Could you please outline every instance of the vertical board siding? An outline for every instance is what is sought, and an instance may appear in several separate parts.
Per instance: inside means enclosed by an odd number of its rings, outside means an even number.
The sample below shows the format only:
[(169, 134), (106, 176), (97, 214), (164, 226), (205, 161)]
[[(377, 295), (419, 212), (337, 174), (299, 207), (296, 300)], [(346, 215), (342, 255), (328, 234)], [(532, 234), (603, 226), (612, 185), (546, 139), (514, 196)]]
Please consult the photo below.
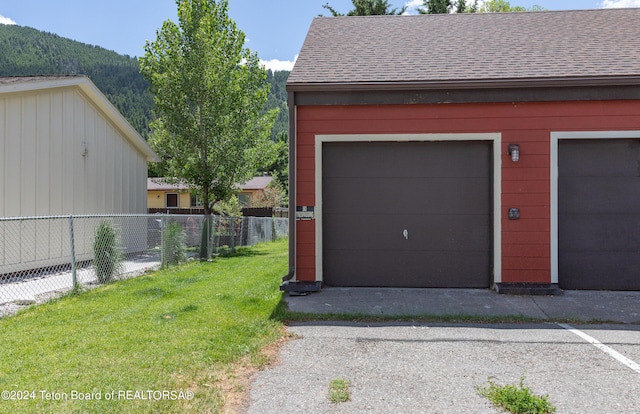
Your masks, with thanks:
[(96, 151), (96, 127), (97, 115), (90, 107), (85, 110), (84, 125), (84, 135), (83, 140), (86, 144), (87, 155), (83, 159), (86, 183), (85, 200), (85, 205), (90, 207), (93, 203), (97, 204), (98, 192), (99, 185), (98, 174), (96, 166), (100, 153)]
[(37, 101), (35, 96), (27, 96), (22, 99), (22, 110), (21, 108), (22, 119), (20, 143), (21, 147), (20, 161), (22, 174), (20, 182), (21, 190), (18, 196), (21, 198), (21, 210), (26, 215), (31, 216), (35, 214), (36, 196), (36, 157), (37, 153), (36, 130), (36, 119), (25, 114), (37, 113)]
[(50, 131), (50, 117), (51, 113), (48, 109), (50, 105), (49, 95), (38, 95), (36, 145), (36, 156), (37, 162), (35, 166), (37, 178), (36, 189), (37, 198), (35, 208), (36, 210), (35, 215), (42, 216), (49, 214), (51, 207), (51, 187), (49, 184), (53, 165), (51, 157), (51, 144), (48, 138)]
[(74, 98), (75, 94), (71, 91), (66, 90), (62, 92), (62, 136), (60, 137), (62, 150), (62, 157), (60, 161), (63, 165), (62, 184), (62, 214), (79, 214), (74, 208), (74, 195), (75, 197), (74, 186), (75, 182), (74, 177), (74, 161), (75, 155), (73, 150), (75, 143), (74, 128), (73, 130), (75, 116), (74, 109)]
[[(4, 216), (6, 198), (5, 187), (5, 147), (7, 134), (6, 131), (7, 124), (6, 117), (6, 105), (4, 99), (0, 98), (0, 217)], [(4, 263), (5, 259), (5, 240), (6, 236), (4, 227), (0, 227), (0, 263)]]
[(112, 196), (113, 202), (112, 208), (115, 213), (122, 213), (122, 181), (123, 159), (122, 160), (123, 145), (116, 133), (110, 127), (108, 130), (109, 140), (113, 145), (113, 151), (112, 151), (114, 163), (113, 170)]
[(51, 167), (48, 184), (49, 190), (50, 210), (47, 214), (63, 214), (63, 206), (62, 202), (63, 186), (64, 152), (62, 144), (63, 134), (63, 117), (62, 96), (61, 92), (50, 93), (49, 107), (44, 106), (41, 110), (50, 112), (50, 126), (47, 136), (47, 131), (43, 131), (43, 139), (48, 140), (50, 147), (50, 163)]
[(74, 138), (71, 156), (74, 161), (74, 182), (75, 204), (74, 209), (77, 211), (86, 211), (89, 206), (87, 203), (88, 190), (87, 185), (87, 160), (89, 153), (86, 157), (82, 155), (83, 148), (87, 140), (86, 131), (86, 117), (93, 115), (80, 95), (76, 93), (74, 97), (74, 121), (73, 125), (74, 131)]
[[(502, 282), (549, 283), (551, 279), (550, 240), (550, 131), (640, 129), (640, 101), (577, 101), (573, 102), (472, 104), (337, 106), (297, 106), (296, 158), (297, 162), (296, 195), (298, 205), (315, 205), (315, 176), (314, 144), (316, 135), (347, 134), (472, 133), (502, 133)], [(310, 260), (315, 253), (315, 240), (314, 223), (297, 221), (297, 280), (314, 281), (317, 276)], [(520, 144), (520, 162), (514, 163), (507, 154), (508, 143)], [(518, 207), (521, 213), (521, 220), (507, 220), (508, 207)]]
[(21, 109), (21, 100), (15, 96), (6, 100), (6, 104), (5, 108), (6, 114), (5, 118), (6, 122), (5, 132), (6, 131), (5, 151), (3, 176), (4, 190), (2, 195), (4, 200), (4, 215), (9, 216), (20, 215), (21, 205), (20, 187), (21, 183), (21, 176), (20, 172), (21, 168), (21, 128), (22, 124)]
[[(0, 217), (4, 216), (5, 202), (6, 196), (4, 192), (6, 175), (5, 170), (5, 149), (7, 134), (6, 107), (5, 100), (0, 98), (0, 189), (1, 187), (0, 196)], [(3, 249), (2, 234), (0, 234), (0, 260)]]
[[(146, 214), (146, 187), (147, 165), (145, 156), (137, 150), (110, 120), (92, 102), (86, 95), (74, 88), (58, 88), (0, 96), (0, 216), (6, 217), (25, 216), (133, 213)], [(83, 156), (85, 142), (88, 153)]]
[[(24, 114), (29, 114), (36, 113), (36, 96), (26, 96), (21, 100), (22, 106), (21, 111), (22, 119), (21, 132), (21, 147), (20, 162), (21, 168), (19, 176), (20, 187), (20, 193), (15, 196), (21, 198), (21, 211), (25, 212), (24, 215), (31, 216), (35, 214), (36, 194), (36, 170), (35, 166), (37, 161), (36, 157), (37, 153), (36, 148), (36, 120), (31, 116)], [(35, 225), (21, 226), (20, 235), (22, 239), (21, 250), (21, 260), (26, 261), (32, 261), (36, 260), (36, 247), (37, 237)]]
[(135, 197), (130, 192), (130, 188), (129, 184), (133, 169), (131, 163), (133, 161), (130, 156), (130, 146), (127, 142), (123, 142), (121, 155), (122, 161), (120, 192), (122, 194), (121, 207), (122, 211), (129, 211), (135, 203), (134, 202)]

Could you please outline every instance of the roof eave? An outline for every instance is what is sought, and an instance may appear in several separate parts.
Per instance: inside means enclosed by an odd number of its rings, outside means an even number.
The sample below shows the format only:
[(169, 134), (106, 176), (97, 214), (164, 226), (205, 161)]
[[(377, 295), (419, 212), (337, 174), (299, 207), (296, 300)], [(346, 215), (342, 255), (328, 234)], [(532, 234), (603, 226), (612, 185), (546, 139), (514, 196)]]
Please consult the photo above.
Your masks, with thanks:
[(147, 162), (160, 162), (161, 160), (144, 139), (99, 89), (86, 76), (78, 85), (85, 93), (92, 97), (93, 102), (103, 111), (128, 139), (133, 146), (145, 156)]
[(502, 89), (535, 88), (581, 87), (590, 86), (615, 86), (640, 85), (640, 75), (625, 75), (621, 76), (566, 77), (506, 79), (456, 80), (410, 81), (353, 82), (291, 82), (286, 84), (286, 90), (291, 92), (370, 91), (431, 90), (454, 89)]

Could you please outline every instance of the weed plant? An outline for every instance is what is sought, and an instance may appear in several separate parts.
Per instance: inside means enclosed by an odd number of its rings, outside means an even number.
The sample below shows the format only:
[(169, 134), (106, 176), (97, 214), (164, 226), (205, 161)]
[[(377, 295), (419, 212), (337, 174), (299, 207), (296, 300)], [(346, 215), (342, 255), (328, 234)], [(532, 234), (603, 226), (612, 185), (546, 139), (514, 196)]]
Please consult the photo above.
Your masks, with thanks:
[(476, 387), (479, 394), (489, 399), (493, 404), (502, 408), (513, 414), (547, 414), (554, 413), (557, 409), (548, 400), (548, 395), (543, 396), (535, 395), (531, 389), (524, 385), (524, 375), (522, 375), (518, 386), (508, 384), (500, 386), (489, 380), (487, 387)]
[(329, 385), (329, 398), (332, 403), (339, 403), (346, 402), (350, 400), (350, 396), (349, 389), (350, 383), (343, 379), (333, 379)]
[(177, 265), (186, 261), (186, 247), (184, 230), (179, 222), (173, 222), (168, 224), (164, 230), (163, 260), (162, 265), (163, 268), (173, 265)]
[(94, 260), (94, 266), (97, 278), (99, 283), (104, 284), (111, 282), (121, 269), (124, 257), (119, 245), (118, 235), (116, 230), (110, 222), (105, 220), (100, 223), (97, 229), (93, 244)]

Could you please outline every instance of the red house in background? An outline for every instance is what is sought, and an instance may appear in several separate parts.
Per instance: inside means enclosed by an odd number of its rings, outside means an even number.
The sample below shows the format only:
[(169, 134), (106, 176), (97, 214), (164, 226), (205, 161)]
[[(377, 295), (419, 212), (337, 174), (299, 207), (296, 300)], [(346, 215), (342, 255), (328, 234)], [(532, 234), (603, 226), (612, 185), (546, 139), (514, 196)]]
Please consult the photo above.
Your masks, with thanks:
[(640, 8), (554, 12), (315, 18), (287, 84), (290, 109), (290, 212), (291, 226), (290, 271), (282, 288), (288, 291), (305, 291), (327, 286), (430, 287), (494, 288), (499, 292), (551, 293), (560, 289), (640, 290), (640, 17)]

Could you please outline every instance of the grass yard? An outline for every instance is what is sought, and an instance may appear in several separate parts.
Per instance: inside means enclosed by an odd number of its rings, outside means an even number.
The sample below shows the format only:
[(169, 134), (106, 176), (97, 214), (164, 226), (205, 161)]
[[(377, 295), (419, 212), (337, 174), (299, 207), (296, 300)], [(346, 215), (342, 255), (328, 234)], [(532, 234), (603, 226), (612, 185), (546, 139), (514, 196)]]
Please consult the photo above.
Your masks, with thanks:
[[(282, 294), (278, 288), (287, 268), (287, 240), (281, 240), (246, 249), (233, 256), (217, 258), (211, 263), (194, 262), (114, 284), (31, 308), (13, 317), (0, 319), (0, 392), (0, 412), (24, 413), (43, 412), (139, 413), (158, 412), (218, 412), (224, 404), (226, 393), (237, 369), (247, 365), (260, 367), (268, 361), (261, 349), (283, 338), (284, 330), (279, 318), (283, 311)], [(231, 391), (242, 392), (242, 384), (234, 385)]]

